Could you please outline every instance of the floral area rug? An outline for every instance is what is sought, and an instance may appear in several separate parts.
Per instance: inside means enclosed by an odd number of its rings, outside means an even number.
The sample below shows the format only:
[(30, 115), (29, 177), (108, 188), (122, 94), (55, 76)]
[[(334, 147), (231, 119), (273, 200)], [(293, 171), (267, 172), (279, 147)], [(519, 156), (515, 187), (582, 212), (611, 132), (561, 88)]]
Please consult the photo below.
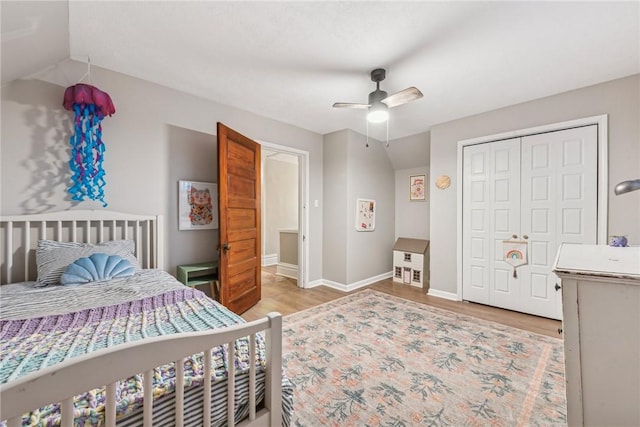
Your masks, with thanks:
[(283, 346), (285, 370), (295, 386), (293, 425), (306, 427), (335, 426), (566, 426), (566, 409), (562, 342), (556, 339), (413, 302), (371, 290), (367, 290), (285, 317)]

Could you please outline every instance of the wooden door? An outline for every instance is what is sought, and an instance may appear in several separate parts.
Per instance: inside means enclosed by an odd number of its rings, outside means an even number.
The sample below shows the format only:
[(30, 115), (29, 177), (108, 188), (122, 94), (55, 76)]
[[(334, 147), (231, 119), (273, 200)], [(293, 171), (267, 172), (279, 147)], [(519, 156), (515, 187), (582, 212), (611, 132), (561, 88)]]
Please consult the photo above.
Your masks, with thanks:
[(261, 297), (261, 218), (260, 145), (252, 140), (218, 122), (217, 129), (218, 152), (219, 219), (220, 253), (219, 267), (220, 289), (220, 302), (234, 312), (239, 314), (244, 312), (257, 303)]

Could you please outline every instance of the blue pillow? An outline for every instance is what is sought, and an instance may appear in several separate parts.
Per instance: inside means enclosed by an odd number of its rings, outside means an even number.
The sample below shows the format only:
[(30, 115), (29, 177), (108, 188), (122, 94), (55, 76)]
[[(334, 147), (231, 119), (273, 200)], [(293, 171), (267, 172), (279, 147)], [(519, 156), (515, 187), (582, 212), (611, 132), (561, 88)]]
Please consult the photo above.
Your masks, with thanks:
[(95, 253), (88, 257), (79, 258), (68, 266), (62, 275), (60, 281), (61, 285), (76, 285), (99, 281), (108, 280), (113, 278), (130, 276), (135, 273), (135, 268), (130, 262), (117, 255), (110, 255), (103, 253)]

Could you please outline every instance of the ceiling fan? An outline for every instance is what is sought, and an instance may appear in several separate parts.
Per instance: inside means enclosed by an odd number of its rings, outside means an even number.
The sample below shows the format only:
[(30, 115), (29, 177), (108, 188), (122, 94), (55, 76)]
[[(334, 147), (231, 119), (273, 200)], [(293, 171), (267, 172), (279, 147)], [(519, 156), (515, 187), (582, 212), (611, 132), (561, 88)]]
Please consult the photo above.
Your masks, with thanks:
[(424, 97), (420, 90), (412, 86), (388, 96), (387, 92), (380, 89), (380, 82), (385, 79), (386, 75), (385, 69), (379, 68), (371, 71), (371, 80), (376, 83), (376, 90), (370, 93), (368, 99), (368, 104), (352, 103), (337, 102), (333, 104), (334, 108), (368, 109), (367, 120), (372, 123), (378, 123), (385, 122), (388, 118), (388, 108), (392, 108)]

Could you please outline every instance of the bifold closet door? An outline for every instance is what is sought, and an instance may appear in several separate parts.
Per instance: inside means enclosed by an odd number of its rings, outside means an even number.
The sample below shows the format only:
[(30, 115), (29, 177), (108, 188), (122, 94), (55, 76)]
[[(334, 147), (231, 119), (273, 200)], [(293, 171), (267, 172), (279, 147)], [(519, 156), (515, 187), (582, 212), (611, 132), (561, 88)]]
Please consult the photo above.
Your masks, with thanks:
[(583, 127), (523, 137), (521, 148), (522, 156), (521, 183), (522, 234), (528, 237), (529, 264), (518, 269), (518, 274), (521, 279), (520, 301), (517, 310), (546, 317), (562, 319), (561, 295), (554, 287), (561, 282), (559, 278), (551, 271), (560, 243), (597, 244), (597, 125)]
[(502, 250), (502, 241), (509, 239), (520, 230), (520, 138), (464, 147), (463, 155), (463, 296), (465, 300), (511, 309), (518, 304), (519, 298), (518, 282), (513, 278), (513, 269), (503, 261)]
[[(463, 147), (463, 257), (462, 298), (466, 300), (536, 315), (558, 319), (562, 318), (561, 295), (554, 287), (561, 282), (551, 270), (560, 242), (595, 244), (597, 239), (597, 126), (594, 125)], [(504, 262), (503, 241), (510, 239), (528, 242), (528, 264), (518, 268), (516, 278), (511, 266)]]

